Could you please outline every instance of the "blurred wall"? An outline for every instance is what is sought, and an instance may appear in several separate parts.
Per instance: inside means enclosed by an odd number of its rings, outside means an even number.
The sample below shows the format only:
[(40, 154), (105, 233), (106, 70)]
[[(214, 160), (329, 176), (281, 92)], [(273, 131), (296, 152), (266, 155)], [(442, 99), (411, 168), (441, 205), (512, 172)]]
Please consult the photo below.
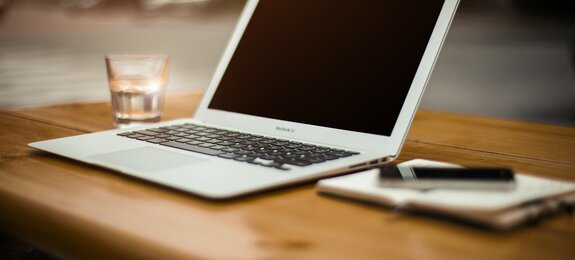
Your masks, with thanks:
[(175, 4), (150, 7), (148, 1), (129, 0), (17, 0), (11, 2), (0, 17), (0, 108), (49, 104), (61, 102), (84, 100), (104, 100), (109, 98), (104, 60), (105, 54), (132, 52), (169, 53), (172, 59), (168, 93), (201, 91), (205, 88), (232, 31), (244, 2), (243, 0), (191, 0), (187, 2), (180, 0)]
[(423, 99), (422, 106), (427, 108), (457, 112), (575, 126), (575, 1), (557, 0), (540, 1), (534, 0), (500, 0), (482, 1), (462, 0)]

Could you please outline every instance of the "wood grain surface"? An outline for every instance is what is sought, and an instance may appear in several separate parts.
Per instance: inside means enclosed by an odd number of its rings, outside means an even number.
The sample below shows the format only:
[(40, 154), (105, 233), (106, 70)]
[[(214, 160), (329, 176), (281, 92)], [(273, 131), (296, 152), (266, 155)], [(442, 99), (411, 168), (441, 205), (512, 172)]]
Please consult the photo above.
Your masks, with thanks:
[[(86, 259), (182, 259), (197, 258), (220, 259), (448, 259), (460, 258), (485, 259), (574, 259), (575, 217), (564, 215), (545, 220), (537, 225), (525, 227), (508, 232), (492, 232), (436, 218), (398, 213), (389, 209), (317, 195), (312, 182), (230, 201), (216, 202), (201, 199), (188, 194), (26, 147), (31, 142), (113, 128), (109, 105), (102, 103), (78, 103), (56, 106), (0, 111), (0, 228), (62, 257)], [(575, 181), (575, 129), (562, 127), (467, 116), (441, 112), (419, 111), (398, 160), (421, 158), (471, 165), (500, 165), (537, 175)], [(165, 119), (191, 116), (200, 96), (196, 94), (168, 97)]]

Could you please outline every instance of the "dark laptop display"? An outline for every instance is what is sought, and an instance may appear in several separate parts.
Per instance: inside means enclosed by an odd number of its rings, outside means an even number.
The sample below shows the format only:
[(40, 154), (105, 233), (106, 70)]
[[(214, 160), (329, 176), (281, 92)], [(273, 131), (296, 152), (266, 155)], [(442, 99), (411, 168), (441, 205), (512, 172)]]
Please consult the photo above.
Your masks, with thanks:
[(351, 1), (316, 0), (262, 0), (257, 7), (214, 95), (208, 108), (366, 133), (390, 136), (430, 37), (444, 1), (440, 0), (412, 1), (391, 1), (373, 0)]

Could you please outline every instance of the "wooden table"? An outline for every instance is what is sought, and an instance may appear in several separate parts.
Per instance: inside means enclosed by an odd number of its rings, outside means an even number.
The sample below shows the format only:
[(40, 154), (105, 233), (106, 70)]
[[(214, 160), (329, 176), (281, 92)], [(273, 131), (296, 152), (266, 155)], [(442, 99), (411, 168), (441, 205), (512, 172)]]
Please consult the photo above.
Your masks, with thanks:
[[(457, 258), (496, 259), (575, 259), (575, 218), (565, 215), (542, 221), (539, 225), (526, 227), (508, 232), (492, 232), (423, 216), (401, 215), (373, 206), (336, 199), (315, 194), (314, 182), (226, 202), (213, 202), (119, 174), (26, 147), (30, 142), (85, 133), (112, 128), (111, 109), (106, 103), (80, 103), (45, 107), (0, 111), (0, 228), (57, 255), (73, 258), (88, 259), (126, 258), (147, 259), (207, 258), (212, 259), (365, 259), (402, 258), (433, 259)], [(419, 110), (399, 160), (421, 158), (470, 165), (498, 165), (533, 174), (567, 180), (575, 180), (575, 129), (571, 128)], [(199, 99), (197, 94), (169, 97), (165, 119), (190, 116)]]

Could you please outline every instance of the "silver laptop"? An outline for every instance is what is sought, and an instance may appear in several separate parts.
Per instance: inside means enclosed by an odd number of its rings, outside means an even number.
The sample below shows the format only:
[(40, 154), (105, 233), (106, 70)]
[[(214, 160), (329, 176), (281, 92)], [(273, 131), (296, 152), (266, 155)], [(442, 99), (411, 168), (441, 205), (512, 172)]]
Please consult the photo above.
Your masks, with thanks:
[(115, 170), (119, 172), (212, 199), (224, 199), (335, 175), (388, 162), (398, 155), (458, 4), (457, 0), (400, 1), (385, 0), (342, 1), (324, 0), (248, 0), (234, 32), (194, 117), (129, 129), (106, 131), (33, 143), (30, 146), (77, 160)]

